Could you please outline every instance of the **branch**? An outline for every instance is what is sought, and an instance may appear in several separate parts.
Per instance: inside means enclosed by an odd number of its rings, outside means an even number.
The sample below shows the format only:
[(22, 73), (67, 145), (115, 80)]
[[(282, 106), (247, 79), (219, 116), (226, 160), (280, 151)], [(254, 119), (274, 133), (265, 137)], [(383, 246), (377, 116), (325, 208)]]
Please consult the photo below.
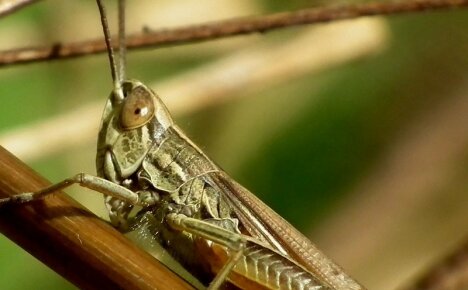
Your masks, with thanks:
[(468, 286), (468, 240), (466, 240), (464, 244), (458, 249), (433, 267), (422, 276), (411, 286), (403, 289), (408, 290), (433, 290), (466, 289)]
[[(12, 240), (81, 289), (191, 289), (188, 285), (147, 253), (139, 249), (117, 231), (65, 195), (61, 194), (28, 204), (0, 207), (0, 232)], [(17, 193), (36, 190), (46, 187), (49, 183), (0, 146), (0, 198)]]
[(39, 1), (40, 0), (2, 0), (4, 1), (0, 1), (0, 17), (2, 17), (10, 14), (14, 12), (31, 4), (33, 4)]
[[(414, 0), (410, 1), (364, 3), (355, 5), (306, 9), (293, 12), (285, 12), (262, 16), (246, 17), (170, 29), (164, 29), (140, 33), (129, 36), (127, 44), (128, 49), (134, 49), (148, 47), (156, 47), (197, 42), (238, 35), (265, 32), (276, 29), (301, 25), (327, 22), (331, 21), (355, 18), (365, 16), (387, 15), (432, 10), (437, 10), (468, 6), (468, 0)], [(87, 41), (73, 43), (57, 44), (51, 46), (22, 48), (0, 52), (0, 66), (76, 57), (104, 52), (106, 49), (103, 39), (96, 39)]]

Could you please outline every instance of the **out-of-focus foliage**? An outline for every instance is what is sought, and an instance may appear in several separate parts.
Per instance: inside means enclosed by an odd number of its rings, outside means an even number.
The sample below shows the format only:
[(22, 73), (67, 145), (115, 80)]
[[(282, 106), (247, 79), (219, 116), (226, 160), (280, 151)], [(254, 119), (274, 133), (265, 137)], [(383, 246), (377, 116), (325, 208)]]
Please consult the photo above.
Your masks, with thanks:
[[(370, 289), (391, 289), (422, 268), (422, 264), (441, 255), (464, 235), (467, 224), (457, 219), (460, 205), (467, 205), (468, 134), (441, 136), (440, 143), (458, 145), (427, 151), (427, 160), (434, 160), (434, 156), (454, 155), (439, 171), (437, 163), (411, 162), (412, 153), (390, 170), (407, 170), (410, 180), (414, 171), (433, 170), (437, 186), (414, 192), (434, 203), (421, 203), (396, 225), (367, 226), (386, 206), (403, 205), (412, 198), (410, 181), (394, 179), (396, 191), (402, 183), (410, 193), (404, 201), (397, 200), (378, 206), (378, 198), (369, 210), (369, 220), (350, 217), (348, 226), (356, 228), (356, 236), (377, 228), (373, 246), (347, 247), (348, 241), (358, 241), (357, 237), (336, 235), (337, 239), (330, 241), (331, 233), (340, 233), (340, 229), (324, 229), (336, 217), (354, 207), (356, 190), (372, 184), (378, 197), (380, 176), (373, 176), (375, 172), (391, 164), (402, 146), (421, 136), (429, 136), (437, 130), (450, 132), (454, 127), (450, 125), (445, 129), (431, 127), (432, 116), (454, 116), (444, 111), (468, 95), (468, 11), (446, 11), (411, 15), (388, 17), (389, 37), (384, 51), (316, 73), (304, 74), (284, 83), (272, 84), (253, 92), (239, 92), (240, 98), (176, 118), (179, 124), (222, 167), (315, 241)], [(57, 115), (94, 100), (105, 100), (111, 88), (106, 56), (101, 55), (72, 60), (6, 67), (0, 70), (0, 134)], [(101, 35), (97, 10), (91, 1), (51, 1), (45, 1), (0, 20), (0, 49), (97, 37)], [(274, 45), (289, 41), (305, 29), (300, 27), (271, 33), (179, 47), (133, 52), (129, 53), (129, 76), (147, 83), (168, 79), (225, 57), (259, 40)], [(332, 3), (328, 1), (255, 1), (225, 0), (217, 2), (215, 10), (212, 1), (142, 1), (132, 2), (127, 14), (130, 30), (137, 31), (147, 24), (156, 28), (170, 21), (198, 22), (234, 16), (266, 13)], [(71, 285), (6, 239), (0, 236), (0, 289), (74, 289)], [(77, 172), (94, 173), (95, 140), (28, 162), (32, 167), (52, 181), (58, 181)], [(101, 197), (90, 192), (78, 199), (105, 218)], [(282, 114), (267, 113), (293, 110), (293, 118), (282, 119)], [(305, 47), (296, 54), (308, 54)], [(336, 248), (347, 249), (345, 253), (332, 250)], [(349, 3), (334, 0), (332, 4)], [(388, 248), (392, 248), (394, 255), (389, 255)], [(281, 129), (264, 131), (268, 127)]]

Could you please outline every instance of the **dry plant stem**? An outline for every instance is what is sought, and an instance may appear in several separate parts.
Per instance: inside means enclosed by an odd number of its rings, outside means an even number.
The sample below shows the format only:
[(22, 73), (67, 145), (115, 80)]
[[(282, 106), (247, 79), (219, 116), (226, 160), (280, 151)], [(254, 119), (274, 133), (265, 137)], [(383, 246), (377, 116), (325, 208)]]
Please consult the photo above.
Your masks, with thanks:
[[(151, 256), (134, 245), (117, 231), (72, 200), (63, 195), (56, 195), (29, 204), (11, 205), (0, 208), (0, 231), (6, 236), (25, 249), (81, 289), (191, 289), (188, 285), (167, 269)], [(45, 187), (49, 183), (0, 146), (0, 198), (21, 192), (38, 190)]]
[[(147, 47), (154, 47), (187, 43), (210, 40), (224, 37), (261, 32), (261, 33), (280, 28), (354, 18), (366, 16), (386, 15), (461, 7), (468, 6), (468, 0), (415, 0), (411, 1), (365, 3), (356, 5), (305, 9), (293, 12), (286, 12), (263, 16), (247, 17), (171, 29), (165, 29), (128, 36), (127, 49), (133, 49)], [(98, 53), (106, 51), (103, 39), (89, 40), (75, 43), (59, 44), (45, 47), (23, 48), (0, 52), (0, 66), (22, 63), (36, 62), (43, 60), (69, 58)]]
[(0, 0), (0, 17), (2, 17), (12, 13), (31, 4), (35, 4), (33, 3), (39, 2), (39, 0)]
[(467, 289), (468, 285), (468, 239), (462, 246), (443, 260), (438, 263), (417, 280), (411, 287), (401, 288), (405, 290), (436, 290), (463, 289)]

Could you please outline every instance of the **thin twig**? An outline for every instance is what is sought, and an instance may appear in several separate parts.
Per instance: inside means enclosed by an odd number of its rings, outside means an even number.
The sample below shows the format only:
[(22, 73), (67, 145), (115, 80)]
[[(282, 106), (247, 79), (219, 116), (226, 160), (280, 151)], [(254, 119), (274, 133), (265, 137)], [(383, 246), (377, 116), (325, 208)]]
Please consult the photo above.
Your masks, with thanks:
[(38, 0), (4, 0), (0, 1), (0, 17), (2, 17), (10, 14), (16, 11), (29, 5), (40, 1)]
[[(127, 45), (128, 49), (134, 49), (146, 47), (155, 47), (188, 43), (211, 40), (224, 37), (270, 31), (275, 29), (301, 25), (326, 22), (367, 16), (386, 15), (444, 9), (468, 6), (468, 0), (414, 0), (410, 1), (364, 3), (353, 5), (305, 9), (293, 12), (285, 12), (262, 16), (246, 17), (169, 29), (164, 29), (136, 34), (129, 36)], [(100, 53), (106, 50), (105, 45), (102, 39), (96, 39), (87, 41), (73, 43), (57, 44), (51, 46), (17, 49), (0, 52), (0, 66), (22, 63), (35, 62), (45, 60), (68, 58)]]
[[(376, 19), (364, 19), (350, 23), (338, 23), (310, 31), (306, 31), (292, 38), (286, 43), (263, 45), (255, 44), (208, 64), (165, 81), (150, 84), (164, 100), (173, 115), (185, 114), (242, 96), (254, 91), (281, 84), (311, 71), (316, 73), (380, 51), (385, 47), (387, 36), (385, 23)], [(27, 124), (23, 127), (15, 128), (11, 131), (0, 134), (0, 143), (5, 147), (27, 162), (81, 144), (95, 140), (102, 112), (102, 100), (75, 108), (71, 111), (41, 121), (34, 124)], [(307, 53), (297, 53), (302, 47), (307, 47)], [(353, 39), (346, 39), (346, 35), (353, 35)], [(282, 113), (283, 117), (295, 110)]]
[[(161, 264), (154, 258), (134, 245), (120, 233), (75, 202), (62, 194), (58, 194), (39, 201), (22, 205), (7, 206), (0, 208), (0, 232), (9, 238), (46, 264), (81, 289), (191, 289), (188, 285)], [(0, 198), (17, 193), (37, 190), (46, 187), (49, 183), (0, 146)]]
[(468, 289), (468, 239), (462, 246), (441, 261), (435, 264), (435, 266), (422, 275), (412, 286), (401, 289), (408, 290), (443, 290)]

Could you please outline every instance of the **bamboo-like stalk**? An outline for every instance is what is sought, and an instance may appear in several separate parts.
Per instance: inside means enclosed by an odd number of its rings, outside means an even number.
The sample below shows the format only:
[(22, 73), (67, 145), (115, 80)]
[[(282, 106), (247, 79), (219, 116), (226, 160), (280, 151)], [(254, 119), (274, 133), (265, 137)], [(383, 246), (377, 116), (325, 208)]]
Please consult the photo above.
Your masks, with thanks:
[[(191, 289), (186, 283), (166, 268), (150, 255), (134, 245), (120, 233), (103, 221), (63, 194), (57, 194), (29, 204), (11, 205), (0, 208), (0, 232), (9, 238), (64, 277), (82, 289)], [(17, 193), (37, 190), (45, 187), (49, 184), (31, 169), (0, 146), (0, 198)]]

